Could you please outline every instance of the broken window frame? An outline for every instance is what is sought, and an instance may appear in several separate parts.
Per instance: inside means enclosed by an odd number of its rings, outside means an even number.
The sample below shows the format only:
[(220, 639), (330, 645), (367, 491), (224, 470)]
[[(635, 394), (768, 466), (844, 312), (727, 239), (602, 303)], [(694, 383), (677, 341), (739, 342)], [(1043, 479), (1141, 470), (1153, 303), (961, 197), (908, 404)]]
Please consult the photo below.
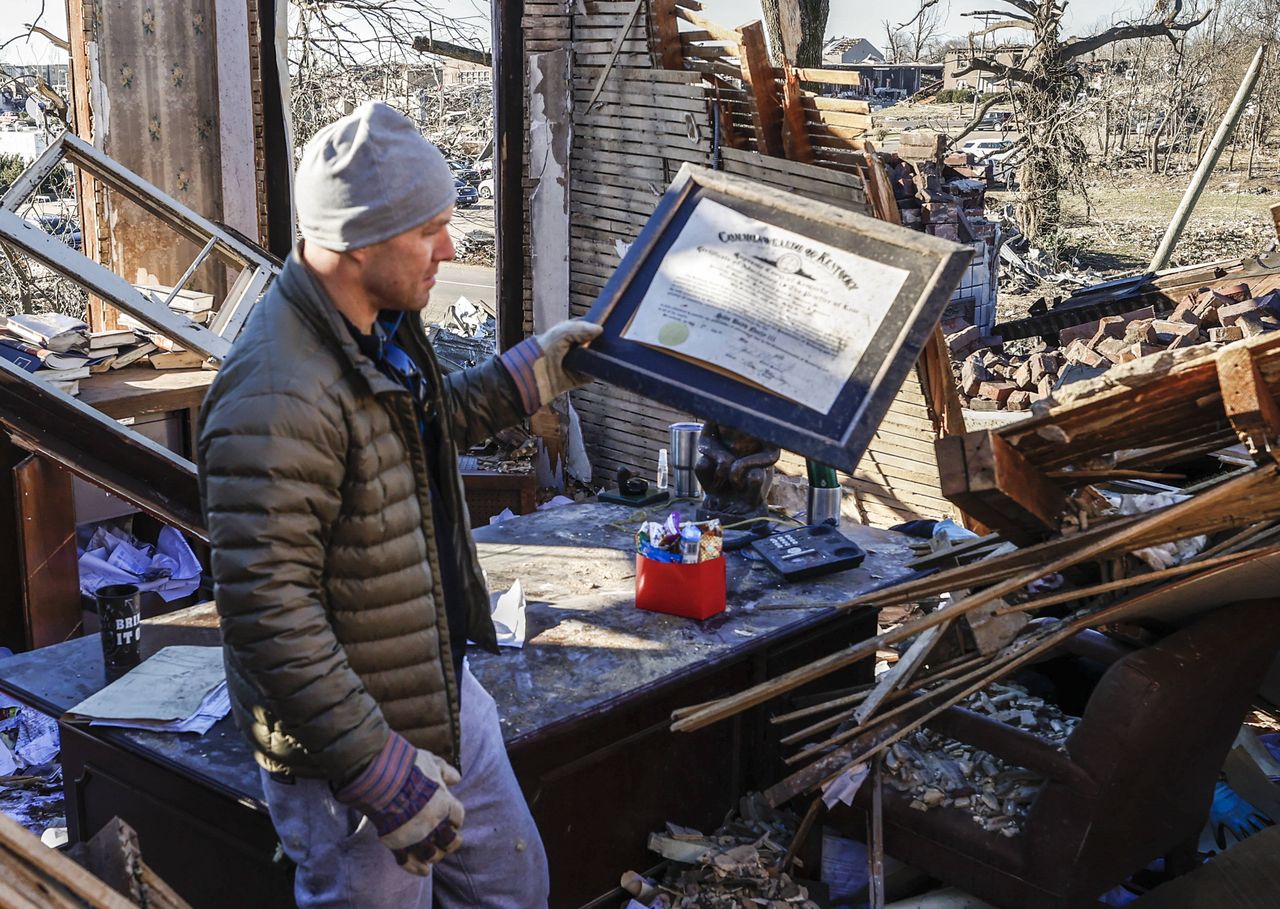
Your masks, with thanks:
[(209, 539), (201, 507), (195, 464), (94, 408), (58, 390), (46, 386), (21, 369), (0, 358), (0, 427), (18, 447), (45, 457), (92, 484), (122, 498), (158, 520), (178, 528), (205, 542)]
[[(63, 277), (113, 305), (186, 348), (196, 351), (218, 364), (223, 360), (253, 307), (280, 271), (281, 263), (262, 248), (192, 210), (66, 130), (17, 179), (0, 200), (0, 241), (14, 246)], [(126, 198), (202, 249), (165, 299), (137, 288), (122, 277), (21, 217), (17, 211), (64, 162), (74, 165), (114, 193)], [(206, 328), (167, 306), (210, 256), (240, 273)]]

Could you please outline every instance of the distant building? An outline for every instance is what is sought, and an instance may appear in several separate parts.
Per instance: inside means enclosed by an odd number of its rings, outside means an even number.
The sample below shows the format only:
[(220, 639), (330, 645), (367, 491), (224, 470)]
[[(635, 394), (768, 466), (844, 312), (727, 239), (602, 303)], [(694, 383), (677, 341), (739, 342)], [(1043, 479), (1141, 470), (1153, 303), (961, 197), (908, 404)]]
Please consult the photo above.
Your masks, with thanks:
[(942, 79), (944, 65), (914, 62), (893, 64), (881, 63), (877, 64), (869, 63), (844, 66), (839, 68), (859, 73), (862, 81), (856, 93), (864, 97), (870, 97), (887, 92), (905, 97), (913, 95), (925, 87)]
[(446, 58), (443, 62), (441, 77), (441, 81), (444, 86), (463, 84), (479, 84), (492, 82), (492, 68), (483, 65), (454, 59)]
[(69, 97), (69, 68), (67, 64), (20, 65), (11, 64), (0, 64), (0, 73), (17, 80), (33, 91), (37, 77), (44, 80), (51, 88), (65, 98)]
[(823, 65), (851, 65), (871, 63), (883, 64), (886, 60), (885, 55), (868, 40), (862, 37), (846, 38), (831, 39), (824, 48), (823, 57)]
[(49, 145), (49, 136), (44, 130), (31, 127), (19, 128), (10, 123), (0, 123), (0, 155), (15, 155), (28, 163), (38, 157)]
[[(974, 56), (968, 48), (953, 48), (946, 52), (943, 64), (943, 90), (968, 89), (981, 93), (985, 93), (1002, 88), (1001, 82), (988, 73), (975, 71), (960, 75), (966, 69)], [(1029, 48), (1024, 45), (999, 45), (986, 50), (978, 49), (978, 55), (1004, 65), (1013, 67), (1020, 66), (1027, 56)]]

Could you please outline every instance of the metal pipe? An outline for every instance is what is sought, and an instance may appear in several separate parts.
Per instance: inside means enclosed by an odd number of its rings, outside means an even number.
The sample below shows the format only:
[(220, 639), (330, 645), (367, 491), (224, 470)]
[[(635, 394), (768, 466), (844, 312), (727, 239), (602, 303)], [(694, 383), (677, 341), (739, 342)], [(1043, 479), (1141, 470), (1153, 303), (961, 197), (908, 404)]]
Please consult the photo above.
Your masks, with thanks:
[(1166, 267), (1173, 251), (1219, 159), (1260, 76), (1265, 48), (1265, 44), (1257, 50), (1236, 94), (1195, 173), (1149, 267), (1149, 272), (1156, 272)]

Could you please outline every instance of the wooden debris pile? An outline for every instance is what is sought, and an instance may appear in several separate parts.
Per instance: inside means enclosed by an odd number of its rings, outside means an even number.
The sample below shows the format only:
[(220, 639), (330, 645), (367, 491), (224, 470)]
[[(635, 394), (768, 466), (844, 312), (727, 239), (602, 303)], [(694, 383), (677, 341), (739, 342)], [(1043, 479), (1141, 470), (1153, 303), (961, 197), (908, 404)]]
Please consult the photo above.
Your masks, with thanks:
[[(840, 608), (917, 604), (919, 616), (754, 688), (673, 713), (673, 731), (691, 731), (776, 699), (894, 646), (901, 658), (874, 683), (792, 711), (778, 706), (771, 721), (795, 729), (780, 740), (796, 750), (784, 759), (791, 773), (764, 793), (773, 805), (829, 786), (860, 765), (879, 762), (888, 751), (954, 706), (1054, 650), (1086, 629), (1123, 623), (1134, 633), (1167, 628), (1268, 586), (1280, 569), (1280, 405), (1280, 332), (1213, 349), (1176, 350), (1122, 365), (1093, 380), (1077, 383), (1039, 416), (999, 429), (940, 440), (939, 457), (946, 495), (994, 533), (917, 562), (935, 573), (851, 600)], [(1170, 471), (1236, 441), (1244, 441), (1256, 464), (1179, 487), (1151, 481), (1181, 476)], [(1119, 489), (1166, 492), (1155, 509), (1126, 514), (1098, 505)], [(1155, 568), (1135, 552), (1204, 536), (1203, 546), (1181, 550), (1165, 567)], [(1047, 717), (1050, 745), (1071, 732)], [(999, 818), (1016, 819), (1001, 801)]]
[[(0, 906), (24, 909), (189, 909), (189, 904), (180, 897), (143, 862), (134, 832), (118, 819), (113, 819), (88, 843), (80, 847), (78, 858), (86, 868), (59, 851), (46, 846), (6, 815), (0, 815)], [(94, 874), (103, 874), (109, 882)]]
[[(922, 811), (951, 806), (968, 811), (977, 825), (1010, 838), (1017, 835), (1044, 778), (1040, 775), (1000, 759), (974, 747), (922, 727), (891, 747), (884, 754), (885, 784), (912, 797), (911, 807)], [(1055, 747), (1061, 748), (1079, 721), (1017, 685), (996, 683), (962, 700), (959, 706), (1034, 734)]]
[(1051, 398), (1059, 384), (1159, 353), (1204, 345), (1217, 347), (1280, 329), (1280, 271), (1269, 271), (1243, 279), (1230, 273), (1181, 294), (1176, 304), (1167, 297), (1144, 304), (1137, 296), (1131, 309), (1077, 322), (1054, 330), (1052, 319), (1046, 319), (1039, 337), (1008, 346), (1004, 334), (986, 335), (970, 321), (954, 318), (943, 326), (963, 404), (974, 410), (1027, 410), (1036, 402)]
[(638, 901), (655, 909), (711, 909), (760, 905), (791, 909), (818, 909), (819, 903), (811, 899), (809, 887), (791, 875), (789, 865), (799, 865), (791, 851), (799, 825), (794, 815), (771, 808), (757, 792), (741, 798), (739, 811), (731, 814), (714, 834), (707, 836), (696, 830), (669, 823), (664, 832), (651, 834), (648, 847), (669, 861), (665, 873), (653, 880), (631, 871), (622, 876), (622, 887)]

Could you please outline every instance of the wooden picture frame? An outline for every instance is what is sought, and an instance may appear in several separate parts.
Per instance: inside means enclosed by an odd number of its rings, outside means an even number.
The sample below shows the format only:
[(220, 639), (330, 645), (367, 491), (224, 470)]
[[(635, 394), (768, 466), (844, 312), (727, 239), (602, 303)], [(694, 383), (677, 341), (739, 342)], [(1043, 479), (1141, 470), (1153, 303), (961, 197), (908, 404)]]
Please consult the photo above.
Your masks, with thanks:
[[(685, 164), (586, 317), (604, 327), (602, 336), (568, 355), (566, 366), (666, 404), (751, 434), (783, 448), (846, 471), (854, 468), (911, 368), (915, 365), (973, 254), (967, 247), (775, 189), (737, 176)], [(894, 279), (878, 292), (880, 314), (867, 317), (876, 327), (838, 390), (828, 384), (822, 395), (831, 402), (825, 411), (770, 390), (766, 385), (712, 363), (625, 337), (662, 263), (703, 200), (710, 200), (752, 221), (798, 235), (810, 246), (798, 257), (805, 268), (824, 249), (851, 254)], [(712, 205), (699, 218), (724, 210)]]

